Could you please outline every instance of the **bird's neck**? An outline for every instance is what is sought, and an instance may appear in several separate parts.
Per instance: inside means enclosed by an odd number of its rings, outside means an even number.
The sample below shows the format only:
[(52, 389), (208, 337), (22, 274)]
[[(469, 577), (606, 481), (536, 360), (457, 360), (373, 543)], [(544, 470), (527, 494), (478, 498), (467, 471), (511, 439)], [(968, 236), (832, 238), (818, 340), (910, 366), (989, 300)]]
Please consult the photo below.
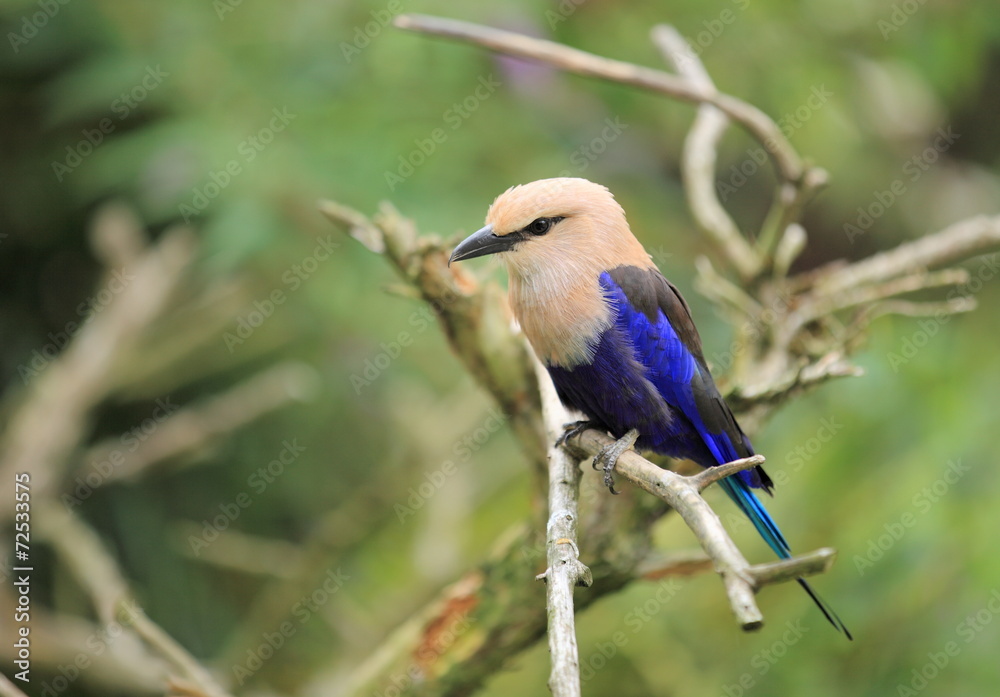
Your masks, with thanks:
[(510, 282), (509, 298), (514, 314), (541, 361), (546, 365), (572, 368), (591, 361), (602, 334), (611, 325), (610, 308), (600, 288), (599, 275), (588, 269), (575, 269), (544, 267), (528, 269), (509, 266)]

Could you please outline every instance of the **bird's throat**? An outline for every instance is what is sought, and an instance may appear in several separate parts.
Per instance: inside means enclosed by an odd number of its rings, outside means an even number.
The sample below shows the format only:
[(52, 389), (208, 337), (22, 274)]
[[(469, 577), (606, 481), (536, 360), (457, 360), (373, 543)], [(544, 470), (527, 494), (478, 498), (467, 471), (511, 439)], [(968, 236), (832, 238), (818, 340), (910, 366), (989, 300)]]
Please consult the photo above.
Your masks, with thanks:
[(601, 291), (598, 277), (590, 274), (575, 274), (557, 273), (542, 269), (529, 274), (523, 274), (511, 267), (509, 296), (512, 310), (540, 360), (545, 364), (569, 369), (591, 361), (602, 334), (608, 329), (611, 323), (609, 306)]

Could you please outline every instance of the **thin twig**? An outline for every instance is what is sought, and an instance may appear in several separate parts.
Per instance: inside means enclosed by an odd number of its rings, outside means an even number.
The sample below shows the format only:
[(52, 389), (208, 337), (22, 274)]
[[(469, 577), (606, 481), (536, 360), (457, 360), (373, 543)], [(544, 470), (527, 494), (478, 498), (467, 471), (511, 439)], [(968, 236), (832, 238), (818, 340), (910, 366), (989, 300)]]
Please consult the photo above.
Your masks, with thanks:
[(811, 552), (798, 555), (794, 558), (781, 560), (764, 564), (755, 565), (750, 568), (750, 573), (753, 578), (757, 588), (767, 585), (780, 583), (793, 580), (807, 576), (821, 574), (828, 572), (836, 558), (838, 552), (831, 548), (821, 548)]
[[(25, 402), (9, 422), (0, 446), (0, 488), (14, 481), (14, 472), (30, 473), (34, 497), (47, 496), (60, 481), (67, 461), (85, 436), (90, 412), (112, 391), (116, 383), (115, 374), (120, 362), (134, 349), (142, 334), (163, 312), (194, 252), (194, 238), (188, 229), (178, 228), (166, 232), (158, 243), (145, 249), (137, 261), (123, 276), (124, 290), (114, 295), (109, 304), (81, 327), (65, 350), (34, 378)], [(12, 514), (13, 508), (0, 510), (0, 520)]]
[(816, 292), (831, 295), (845, 289), (858, 287), (870, 283), (886, 280), (923, 268), (933, 268), (958, 261), (1000, 245), (1000, 217), (977, 216), (957, 222), (938, 232), (907, 243), (846, 266), (842, 264), (830, 265), (808, 272), (796, 280), (814, 285)]
[[(633, 451), (627, 451), (618, 460), (615, 472), (667, 503), (679, 514), (694, 534), (722, 577), (730, 603), (737, 620), (744, 630), (755, 630), (763, 625), (763, 617), (755, 601), (753, 580), (749, 573), (750, 566), (724, 529), (718, 517), (700, 495), (698, 486), (689, 479), (658, 467)], [(594, 455), (604, 446), (615, 442), (609, 436), (594, 430), (587, 430), (569, 439), (569, 445), (579, 448), (585, 454)], [(743, 462), (743, 469), (754, 466), (754, 463)]]
[(294, 362), (285, 362), (268, 368), (234, 386), (195, 405), (183, 408), (168, 416), (133, 450), (123, 447), (123, 438), (116, 438), (101, 442), (90, 448), (83, 457), (82, 469), (86, 471), (96, 468), (99, 463), (114, 462), (114, 467), (103, 479), (104, 483), (121, 479), (132, 480), (146, 473), (149, 469), (175, 458), (192, 453), (233, 432), (262, 416), (296, 401), (306, 401), (312, 391), (316, 375), (308, 365)]
[(509, 425), (529, 458), (541, 492), (546, 471), (544, 437), (542, 431), (534, 375), (524, 343), (510, 331), (507, 311), (501, 299), (502, 291), (494, 284), (479, 285), (476, 279), (456, 265), (448, 266), (446, 249), (438, 238), (418, 236), (413, 222), (403, 216), (388, 203), (383, 203), (380, 212), (369, 221), (364, 215), (346, 206), (329, 201), (320, 201), (320, 210), (331, 221), (353, 235), (364, 229), (364, 236), (377, 235), (385, 257), (404, 280), (418, 290), (422, 299), (433, 307), (443, 333), (470, 373), (495, 397), (504, 413), (510, 417)]
[(749, 457), (736, 460), (730, 462), (706, 469), (699, 473), (690, 477), (691, 483), (700, 491), (714, 483), (726, 477), (744, 470), (761, 465), (765, 462), (764, 456), (758, 454)]
[(548, 640), (551, 657), (551, 669), (548, 685), (554, 697), (577, 697), (581, 694), (578, 649), (575, 628), (573, 590), (576, 585), (590, 586), (592, 582), (591, 570), (580, 561), (577, 540), (578, 506), (580, 474), (579, 462), (557, 443), (562, 434), (562, 427), (571, 419), (560, 401), (551, 380), (540, 362), (536, 358), (534, 362), (538, 379), (548, 443), (549, 477), (549, 491), (548, 495), (549, 515), (546, 533), (547, 569), (539, 578), (544, 578), (547, 584)]
[[(744, 238), (735, 222), (722, 205), (716, 194), (715, 177), (718, 144), (728, 127), (730, 119), (714, 105), (702, 103), (699, 107), (694, 121), (684, 143), (681, 166), (687, 201), (697, 223), (711, 238), (742, 278), (747, 279), (755, 277), (763, 266), (757, 252)], [(652, 31), (652, 39), (664, 58), (671, 64), (680, 76), (699, 88), (713, 92), (717, 90), (705, 67), (684, 38), (673, 26), (657, 24)]]
[(333, 201), (322, 200), (317, 203), (320, 212), (330, 219), (346, 226), (349, 235), (375, 254), (381, 254), (385, 252), (386, 245), (383, 233), (368, 217), (353, 209)]
[(882, 283), (873, 284), (850, 288), (834, 294), (821, 294), (812, 303), (806, 302), (797, 314), (806, 322), (841, 310), (890, 298), (903, 294), (939, 287), (958, 286), (969, 282), (969, 273), (964, 269), (945, 269), (940, 271), (930, 272), (923, 270), (904, 276), (897, 277)]
[(776, 243), (783, 237), (790, 226), (798, 222), (806, 205), (817, 192), (827, 184), (829, 175), (824, 169), (816, 167), (808, 167), (798, 182), (783, 182), (778, 185), (770, 208), (761, 227), (761, 232), (754, 249), (765, 259), (770, 258)]
[(874, 317), (891, 314), (913, 317), (942, 317), (973, 311), (977, 306), (976, 298), (963, 296), (943, 301), (933, 302), (915, 302), (900, 300), (893, 300), (874, 304), (871, 309), (870, 314)]
[(203, 525), (185, 521), (176, 525), (176, 534), (170, 537), (176, 552), (202, 564), (213, 565), (229, 571), (237, 571), (241, 573), (289, 580), (295, 578), (296, 572), (302, 564), (303, 552), (300, 546), (289, 541), (246, 534), (231, 527), (210, 545), (202, 547), (195, 553), (189, 540), (192, 536), (196, 537), (203, 532)]
[[(619, 458), (615, 472), (670, 505), (682, 518), (694, 534), (723, 580), (734, 614), (744, 630), (756, 630), (764, 624), (753, 594), (763, 585), (777, 583), (825, 571), (832, 562), (833, 551), (825, 549), (794, 557), (775, 564), (750, 566), (725, 530), (719, 518), (700, 495), (702, 489), (721, 478), (761, 464), (765, 459), (758, 455), (722, 465), (688, 477), (658, 467), (633, 451), (627, 451)], [(614, 442), (608, 435), (595, 430), (587, 430), (570, 438), (567, 445), (588, 456), (596, 455), (601, 448)]]
[(637, 575), (644, 580), (659, 580), (663, 578), (674, 576), (689, 576), (714, 571), (712, 561), (701, 548), (665, 554), (655, 552), (651, 552), (637, 570)]
[(808, 239), (805, 229), (799, 223), (791, 223), (785, 227), (784, 231), (775, 247), (772, 264), (773, 268), (773, 277), (779, 281), (785, 278), (792, 264), (799, 256), (806, 247)]
[(435, 35), (479, 45), (494, 51), (541, 62), (566, 71), (638, 87), (691, 103), (713, 105), (759, 140), (772, 156), (782, 179), (798, 183), (804, 172), (803, 162), (775, 122), (758, 108), (733, 96), (706, 89), (680, 77), (654, 69), (603, 57), (550, 41), (463, 21), (417, 14), (398, 15), (393, 23), (399, 28)]
[(221, 687), (203, 666), (138, 607), (118, 566), (95, 532), (79, 518), (54, 502), (42, 501), (35, 504), (37, 511), (36, 518), (38, 532), (58, 554), (90, 597), (101, 619), (106, 623), (119, 622), (124, 626), (130, 626), (153, 649), (173, 666), (182, 677), (196, 684), (209, 697), (229, 697), (229, 693)]
[(695, 266), (698, 273), (695, 279), (695, 286), (698, 291), (716, 303), (736, 310), (740, 318), (756, 316), (763, 308), (758, 300), (749, 294), (745, 289), (729, 280), (717, 272), (709, 259), (704, 256), (699, 256), (695, 261)]

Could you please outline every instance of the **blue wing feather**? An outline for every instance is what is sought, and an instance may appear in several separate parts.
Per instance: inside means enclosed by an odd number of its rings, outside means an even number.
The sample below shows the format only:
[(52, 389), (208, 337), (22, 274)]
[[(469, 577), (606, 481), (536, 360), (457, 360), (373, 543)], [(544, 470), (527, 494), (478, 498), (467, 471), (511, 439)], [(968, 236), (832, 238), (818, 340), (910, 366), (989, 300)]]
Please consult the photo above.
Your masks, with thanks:
[[(753, 448), (720, 395), (704, 361), (698, 336), (686, 305), (676, 290), (656, 271), (624, 266), (601, 275), (600, 286), (610, 307), (613, 324), (597, 338), (592, 362), (570, 368), (549, 365), (549, 372), (563, 403), (578, 409), (619, 437), (633, 427), (641, 433), (636, 447), (676, 457), (691, 459), (707, 468), (753, 454)], [(724, 478), (719, 484), (753, 524), (768, 545), (781, 559), (790, 557), (789, 546), (777, 525), (750, 487), (770, 487), (770, 481), (760, 468)], [(831, 623), (850, 637), (839, 618), (802, 579), (798, 580)], [(616, 277), (628, 285), (628, 293)]]
[[(648, 380), (667, 403), (684, 416), (707, 447), (714, 461), (707, 462), (695, 459), (705, 467), (720, 464), (754, 454), (733, 420), (734, 433), (709, 428), (698, 402), (727, 410), (702, 359), (683, 340), (666, 315), (661, 310), (654, 323), (645, 313), (632, 306), (624, 291), (607, 273), (600, 278), (606, 295), (611, 304), (616, 328), (627, 336), (632, 347), (634, 359), (645, 368), (644, 378)], [(669, 444), (663, 444), (652, 449), (669, 454)], [(695, 390), (710, 391), (706, 399), (699, 400)], [(744, 472), (744, 482), (753, 485), (750, 474)], [(738, 438), (739, 446), (733, 443)]]
[[(715, 389), (710, 374), (694, 348), (687, 346), (663, 311), (658, 311), (655, 322), (631, 304), (623, 289), (607, 274), (603, 274), (602, 284), (613, 309), (616, 328), (625, 333), (631, 341), (637, 361), (646, 368), (645, 376), (667, 403), (679, 410), (701, 438), (715, 462), (699, 462), (704, 466), (726, 463), (753, 453), (750, 443), (741, 432), (710, 431), (695, 395), (695, 389)], [(751, 474), (743, 471), (738, 476), (725, 478), (720, 485), (748, 518), (775, 553), (784, 559), (790, 555), (789, 546), (774, 520), (751, 490)], [(721, 408), (726, 408), (719, 397), (702, 402)], [(734, 438), (739, 438), (741, 449), (737, 449)]]

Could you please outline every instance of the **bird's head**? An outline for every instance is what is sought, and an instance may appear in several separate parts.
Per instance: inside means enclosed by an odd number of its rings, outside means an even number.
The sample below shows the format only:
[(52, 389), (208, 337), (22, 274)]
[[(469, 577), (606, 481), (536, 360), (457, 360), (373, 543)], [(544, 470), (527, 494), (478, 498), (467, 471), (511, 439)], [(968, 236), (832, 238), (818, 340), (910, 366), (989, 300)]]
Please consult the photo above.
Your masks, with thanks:
[(509, 188), (493, 202), (486, 217), (486, 225), (466, 239), (455, 248), (449, 262), (499, 253), (513, 275), (528, 276), (538, 271), (569, 264), (579, 269), (581, 263), (592, 264), (595, 269), (608, 269), (623, 263), (636, 263), (637, 259), (647, 262), (649, 258), (630, 231), (622, 209), (607, 188), (581, 178), (552, 178)]

